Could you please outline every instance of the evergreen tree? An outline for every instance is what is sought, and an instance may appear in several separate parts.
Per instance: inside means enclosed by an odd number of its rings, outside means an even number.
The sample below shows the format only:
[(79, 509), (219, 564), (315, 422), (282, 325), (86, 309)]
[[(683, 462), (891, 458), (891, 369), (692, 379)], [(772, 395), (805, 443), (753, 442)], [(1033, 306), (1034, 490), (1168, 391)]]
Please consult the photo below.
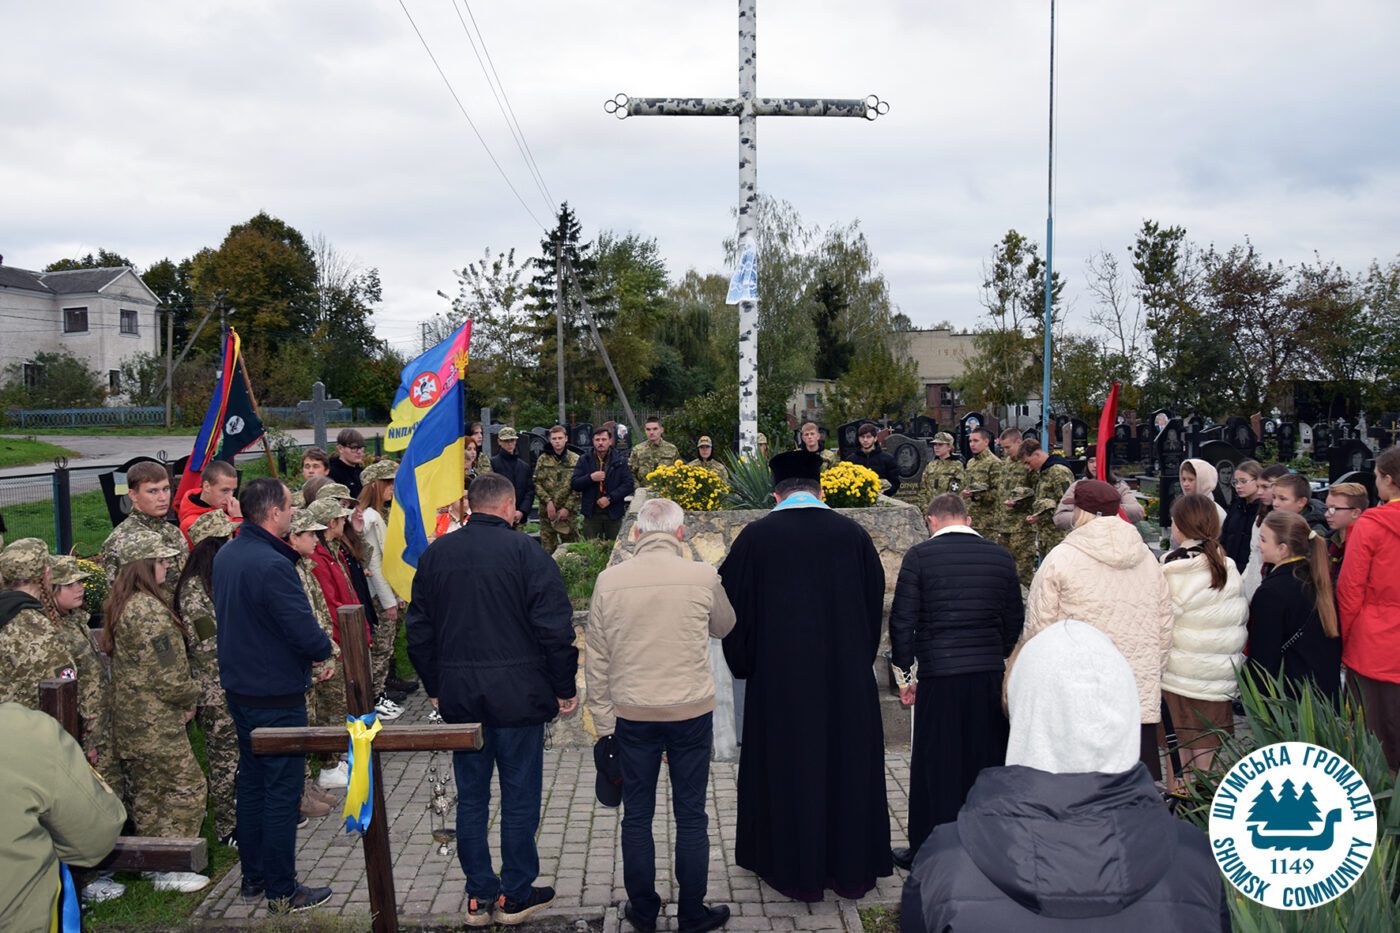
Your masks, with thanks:
[(855, 353), (854, 344), (842, 336), (839, 326), (842, 313), (850, 306), (840, 283), (824, 276), (814, 288), (812, 313), (817, 342), (815, 373), (818, 378), (838, 379), (848, 371)]
[(557, 313), (556, 270), (561, 257), (565, 270), (564, 282), (563, 341), (566, 407), (583, 415), (602, 398), (610, 398), (613, 393), (581, 307), (580, 296), (587, 299), (600, 331), (611, 323), (610, 314), (597, 293), (597, 263), (592, 242), (581, 242), (581, 225), (566, 201), (559, 210), (556, 226), (540, 243), (541, 254), (529, 261), (535, 272), (525, 292), (530, 319), (527, 333), (538, 349), (536, 395), (541, 398), (553, 399), (556, 395), (555, 382), (557, 351), (556, 318)]
[(1262, 785), (1251, 807), (1248, 822), (1269, 824), (1277, 815), (1278, 802), (1274, 796), (1271, 783), (1266, 780)]

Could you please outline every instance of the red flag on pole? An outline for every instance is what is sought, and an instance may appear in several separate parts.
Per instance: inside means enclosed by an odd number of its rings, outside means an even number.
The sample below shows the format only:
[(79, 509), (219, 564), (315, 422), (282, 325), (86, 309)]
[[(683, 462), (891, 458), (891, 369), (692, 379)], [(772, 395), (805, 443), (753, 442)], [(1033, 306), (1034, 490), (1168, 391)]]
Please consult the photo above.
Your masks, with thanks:
[(1114, 381), (1099, 420), (1096, 456), (1096, 479), (1107, 481), (1109, 470), (1109, 460), (1110, 442), (1114, 434), (1120, 388), (1120, 383)]

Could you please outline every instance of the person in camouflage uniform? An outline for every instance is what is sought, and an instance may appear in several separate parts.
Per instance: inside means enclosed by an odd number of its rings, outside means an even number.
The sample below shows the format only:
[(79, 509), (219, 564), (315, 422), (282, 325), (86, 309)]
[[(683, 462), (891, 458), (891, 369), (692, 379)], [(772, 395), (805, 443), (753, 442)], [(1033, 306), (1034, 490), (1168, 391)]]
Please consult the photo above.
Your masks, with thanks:
[(109, 584), (114, 582), (121, 565), (118, 554), (125, 539), (140, 529), (156, 533), (165, 544), (177, 551), (170, 561), (170, 570), (162, 589), (168, 603), (173, 603), (175, 583), (188, 555), (188, 545), (178, 526), (166, 521), (171, 499), (170, 479), (163, 466), (152, 461), (142, 461), (128, 470), (127, 481), (132, 510), (105, 540), (97, 560), (107, 574)]
[(1062, 498), (1074, 480), (1073, 472), (1059, 454), (1047, 454), (1036, 439), (1027, 439), (1022, 443), (1020, 458), (1032, 469), (1036, 482), (1027, 522), (1036, 528), (1038, 555), (1042, 561), (1058, 543), (1069, 533), (1054, 527), (1053, 516)]
[(484, 432), (482, 422), (475, 421), (470, 423), (469, 436), (475, 442), (478, 453), (475, 465), (475, 472), (477, 476), (494, 471), (490, 461), (490, 456), (486, 456), (484, 444)]
[(0, 555), (0, 575), (7, 587), (0, 595), (0, 702), (13, 701), (32, 709), (38, 709), (38, 685), (45, 679), (78, 675), (78, 668), (67, 641), (58, 624), (45, 613), (43, 599), (51, 580), (50, 559), (45, 541), (35, 538), (23, 538), (10, 543)]
[[(339, 722), (343, 722), (345, 717), (344, 701), (337, 707), (328, 701), (324, 711), (317, 706), (317, 684), (334, 676), (340, 654), (329, 609), (320, 586), (314, 575), (315, 564), (312, 556), (318, 543), (317, 532), (326, 530), (327, 526), (317, 521), (309, 509), (299, 509), (293, 512), (288, 540), (289, 544), (299, 555), (296, 570), (316, 620), (331, 643), (333, 655), (326, 661), (313, 663), (311, 673), (311, 685), (306, 692), (307, 724), (321, 725), (323, 716), (330, 717), (340, 708)], [(306, 784), (304, 789), (303, 810), (307, 797), (331, 805), (335, 800), (311, 779), (310, 755), (306, 760)], [(334, 763), (335, 758), (325, 759)]]
[(924, 469), (920, 478), (917, 506), (925, 512), (933, 499), (942, 494), (960, 492), (965, 480), (965, 471), (961, 462), (950, 456), (953, 443), (952, 435), (947, 432), (938, 432), (933, 436), (932, 445), (934, 457)]
[(996, 540), (996, 529), (1000, 520), (1001, 503), (998, 497), (998, 475), (1001, 462), (991, 450), (994, 439), (992, 432), (983, 426), (972, 430), (968, 442), (972, 455), (966, 465), (964, 486), (961, 493), (968, 505), (972, 527), (986, 537)]
[(801, 425), (799, 431), (799, 449), (816, 454), (821, 458), (821, 473), (826, 471), (840, 462), (840, 456), (836, 450), (824, 449), (819, 426), (814, 422), (809, 421)]
[(701, 436), (697, 442), (697, 458), (689, 462), (688, 466), (696, 466), (714, 473), (720, 477), (727, 485), (729, 481), (728, 467), (713, 459), (713, 442), (709, 436)]
[(1023, 435), (1014, 428), (1005, 430), (999, 440), (1004, 457), (1000, 470), (998, 494), (1002, 509), (1001, 516), (1000, 541), (1012, 554), (1016, 561), (1018, 578), (1022, 586), (1029, 587), (1037, 564), (1036, 527), (1024, 520), (1029, 516), (1036, 478), (1032, 470), (1020, 457)]
[(573, 472), (579, 460), (579, 455), (567, 449), (567, 430), (559, 424), (550, 428), (549, 437), (550, 445), (536, 460), (533, 477), (541, 511), (539, 524), (541, 545), (551, 556), (560, 545), (578, 540), (578, 518), (581, 506), (581, 494), (572, 488), (571, 481)]
[(46, 606), (76, 665), (78, 682), (78, 704), (82, 724), (81, 743), (89, 761), (103, 779), (116, 788), (121, 788), (121, 775), (111, 746), (111, 712), (112, 698), (109, 672), (90, 634), (89, 614), (84, 607), (84, 589), (82, 581), (89, 577), (74, 556), (52, 558), (50, 603)]
[[(332, 657), (319, 668), (313, 665), (314, 719), (311, 709), (313, 704), (308, 704), (308, 722), (315, 725), (344, 725), (347, 716), (346, 685), (343, 667), (338, 662), (341, 650), (335, 634), (337, 621), (330, 610), (331, 603), (325, 597), (326, 590), (315, 574), (322, 561), (330, 560), (333, 574), (344, 574), (344, 567), (337, 564), (330, 548), (332, 540), (327, 542), (322, 555), (302, 557), (298, 562), (298, 571), (317, 619), (330, 636), (333, 650)], [(347, 519), (350, 511), (342, 506), (338, 498), (320, 496), (305, 511), (301, 526), (316, 525), (309, 534), (297, 533), (295, 523), (290, 537), (300, 539), (292, 545), (301, 554), (302, 539), (309, 539), (313, 554), (336, 518)], [(327, 772), (334, 771), (341, 758), (337, 754), (322, 755), (323, 766), (320, 787), (345, 786)]]
[(176, 608), (184, 628), (185, 644), (192, 675), (202, 692), (197, 711), (197, 718), (205, 739), (209, 787), (216, 837), (227, 844), (233, 839), (236, 826), (235, 786), (239, 755), (235, 728), (220, 681), (217, 653), (217, 626), (211, 592), (213, 560), (218, 551), (234, 534), (234, 525), (223, 511), (212, 511), (202, 516), (190, 526), (189, 536), (193, 546), (188, 562), (176, 585)]
[(114, 747), (126, 777), (130, 813), (138, 835), (183, 838), (198, 837), (206, 810), (207, 783), (191, 746), (185, 725), (193, 718), (203, 692), (191, 673), (184, 629), (162, 596), (162, 584), (178, 552), (154, 532), (138, 528), (123, 536), (113, 549), (121, 567), (107, 604), (104, 631), (112, 656)]
[(644, 426), (647, 440), (632, 450), (628, 463), (638, 488), (646, 485), (646, 476), (660, 466), (673, 464), (679, 457), (679, 453), (675, 445), (663, 439), (664, 429), (659, 418), (654, 416), (647, 418)]

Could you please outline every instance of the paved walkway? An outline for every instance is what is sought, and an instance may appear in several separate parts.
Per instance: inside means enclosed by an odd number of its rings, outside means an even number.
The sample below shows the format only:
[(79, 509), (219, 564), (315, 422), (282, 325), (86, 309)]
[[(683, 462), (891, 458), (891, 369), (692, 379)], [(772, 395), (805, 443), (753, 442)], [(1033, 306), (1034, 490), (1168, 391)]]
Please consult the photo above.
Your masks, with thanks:
[[(543, 813), (539, 836), (541, 883), (554, 885), (558, 895), (546, 918), (604, 920), (604, 933), (631, 931), (618, 917), (624, 898), (620, 841), (620, 809), (603, 808), (594, 797), (594, 768), (590, 751), (570, 749), (545, 751)], [(464, 883), (454, 845), (451, 855), (441, 856), (430, 835), (429, 788), (424, 777), (435, 760), (450, 773), (450, 753), (387, 754), (382, 757), (399, 914), (403, 924), (460, 924), (465, 907)], [(862, 901), (841, 900), (829, 891), (826, 902), (814, 904), (792, 902), (733, 863), (737, 764), (716, 762), (712, 767), (707, 810), (710, 817), (711, 853), (708, 902), (729, 904), (734, 914), (728, 930), (860, 930), (857, 907), (897, 904), (904, 873), (885, 879)], [(322, 910), (368, 923), (368, 904), (360, 839), (345, 833), (337, 811), (300, 831), (297, 869), (303, 883), (331, 886), (335, 894)], [(266, 915), (264, 904), (248, 905), (238, 897), (240, 873), (236, 867), (219, 882), (196, 912), (196, 917), (220, 926), (254, 922)], [(672, 826), (669, 786), (663, 769), (654, 829), (657, 843), (658, 890), (665, 905), (661, 930), (675, 929), (671, 868)], [(886, 769), (893, 842), (903, 844), (907, 811), (908, 753), (888, 752)], [(424, 716), (426, 704), (420, 693), (412, 697), (403, 721)], [(492, 806), (492, 850), (499, 870), (498, 810)], [(449, 814), (448, 825), (455, 823), (455, 811)], [(500, 797), (493, 786), (493, 804)]]

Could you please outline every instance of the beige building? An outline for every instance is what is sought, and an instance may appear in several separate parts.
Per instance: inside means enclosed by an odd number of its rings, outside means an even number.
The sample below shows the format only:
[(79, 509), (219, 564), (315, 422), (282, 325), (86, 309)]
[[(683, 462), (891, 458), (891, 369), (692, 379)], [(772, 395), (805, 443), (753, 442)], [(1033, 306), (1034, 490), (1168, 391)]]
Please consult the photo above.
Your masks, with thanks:
[(963, 374), (966, 358), (974, 353), (972, 333), (960, 333), (944, 329), (906, 331), (899, 336), (905, 340), (908, 354), (917, 363), (918, 377), (924, 393), (924, 413), (932, 417), (942, 426), (952, 426), (965, 411), (951, 383)]

